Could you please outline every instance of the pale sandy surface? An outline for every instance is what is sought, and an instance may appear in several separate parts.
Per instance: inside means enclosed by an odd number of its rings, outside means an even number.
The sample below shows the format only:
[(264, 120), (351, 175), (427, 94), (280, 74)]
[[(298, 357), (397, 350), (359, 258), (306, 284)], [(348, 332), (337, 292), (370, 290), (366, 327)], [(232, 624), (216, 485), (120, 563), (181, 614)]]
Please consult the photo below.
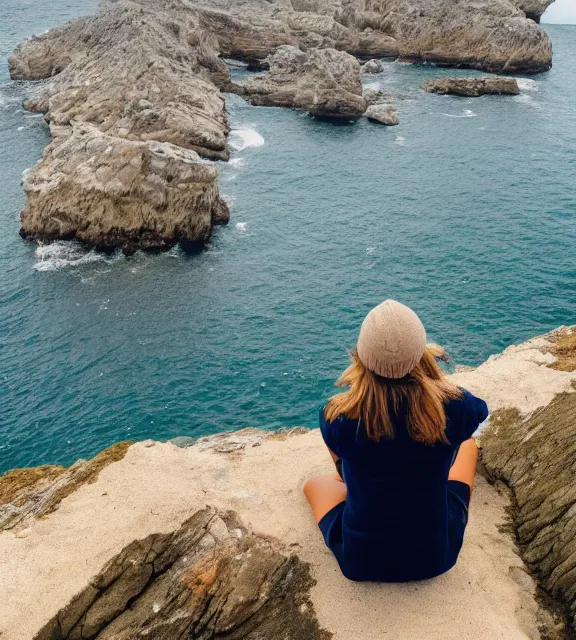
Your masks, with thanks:
[[(70, 600), (111, 556), (132, 540), (154, 532), (172, 530), (204, 504), (235, 509), (253, 530), (278, 537), (310, 564), (317, 581), (312, 596), (321, 625), (334, 633), (335, 640), (496, 640), (538, 639), (533, 588), (507, 535), (498, 531), (504, 517), (505, 499), (479, 477), (473, 497), (470, 520), (463, 551), (457, 567), (444, 576), (428, 582), (399, 585), (354, 584), (344, 579), (322, 540), (300, 490), (303, 483), (311, 474), (333, 469), (317, 430), (282, 441), (267, 439), (241, 453), (227, 454), (199, 445), (181, 450), (170, 444), (139, 443), (131, 447), (124, 459), (104, 469), (96, 483), (84, 486), (63, 501), (58, 511), (17, 534), (5, 532), (0, 535), (0, 630), (2, 640), (30, 640), (41, 625)], [(554, 393), (568, 388), (575, 375), (546, 369), (533, 348), (518, 347), (470, 372), (459, 373), (457, 381), (485, 397), (493, 409), (514, 404), (527, 411), (548, 402)]]

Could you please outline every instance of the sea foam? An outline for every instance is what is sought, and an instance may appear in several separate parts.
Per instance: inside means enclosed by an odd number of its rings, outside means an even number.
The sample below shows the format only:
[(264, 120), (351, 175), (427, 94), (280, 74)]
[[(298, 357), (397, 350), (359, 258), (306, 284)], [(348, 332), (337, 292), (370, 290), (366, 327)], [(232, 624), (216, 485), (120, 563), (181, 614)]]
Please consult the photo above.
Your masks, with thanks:
[(520, 89), (526, 91), (539, 91), (538, 82), (532, 79), (522, 78), (516, 78), (517, 82)]
[(465, 109), (462, 114), (455, 114), (441, 113), (441, 115), (443, 115), (447, 117), (460, 118), (464, 118), (477, 117), (478, 114), (469, 109)]
[(36, 249), (35, 254), (37, 261), (34, 266), (34, 269), (41, 272), (56, 271), (63, 268), (74, 267), (96, 262), (111, 262), (116, 260), (122, 255), (118, 253), (111, 255), (96, 252), (94, 249), (89, 250), (79, 243), (72, 241), (56, 241), (50, 244), (41, 245)]
[(265, 142), (263, 137), (256, 130), (249, 128), (241, 128), (237, 129), (233, 129), (230, 133), (229, 138), (229, 146), (236, 151), (241, 151), (251, 147), (259, 147), (263, 146)]

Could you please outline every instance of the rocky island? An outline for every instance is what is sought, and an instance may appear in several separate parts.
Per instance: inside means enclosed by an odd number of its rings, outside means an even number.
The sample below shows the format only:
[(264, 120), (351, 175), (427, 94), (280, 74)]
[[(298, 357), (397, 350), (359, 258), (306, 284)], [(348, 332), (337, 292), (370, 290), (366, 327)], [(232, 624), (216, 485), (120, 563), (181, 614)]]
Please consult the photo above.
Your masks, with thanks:
[(484, 473), (477, 478), (463, 552), (455, 569), (429, 582), (398, 585), (357, 584), (344, 579), (316, 528), (300, 488), (309, 475), (332, 468), (318, 429), (268, 432), (251, 429), (178, 443), (186, 447), (156, 442), (120, 443), (88, 461), (80, 461), (68, 469), (52, 466), (10, 471), (0, 478), (0, 559), (6, 579), (0, 582), (0, 633), (3, 640), (119, 639), (192, 637), (197, 638), (324, 640), (382, 639), (384, 631), (396, 640), (421, 638), (424, 624), (430, 640), (484, 640), (501, 637), (514, 640), (565, 639), (575, 630), (575, 533), (573, 468), (576, 463), (576, 327), (561, 329), (505, 350), (475, 369), (465, 368), (452, 379), (488, 400), (492, 424), (481, 442)]
[[(216, 169), (209, 161), (227, 159), (229, 124), (223, 92), (236, 91), (256, 105), (272, 104), (302, 109), (315, 116), (357, 119), (370, 107), (369, 117), (385, 124), (397, 123), (394, 105), (371, 107), (362, 95), (358, 59), (371, 61), (363, 70), (378, 70), (378, 59), (385, 58), (487, 70), (499, 73), (537, 73), (551, 68), (552, 50), (549, 38), (532, 18), (545, 9), (547, 2), (413, 0), (354, 0), (343, 4), (334, 0), (273, 0), (208, 0), (200, 4), (185, 0), (103, 0), (96, 13), (22, 42), (8, 62), (13, 80), (45, 80), (25, 102), (26, 109), (44, 114), (54, 138), (41, 159), (25, 176), (24, 187), (28, 200), (21, 217), (21, 236), (40, 241), (74, 238), (103, 249), (120, 247), (129, 253), (139, 248), (166, 248), (177, 242), (206, 243), (213, 225), (227, 222), (230, 213), (219, 194)], [(267, 73), (239, 84), (231, 82), (225, 58), (234, 58)]]

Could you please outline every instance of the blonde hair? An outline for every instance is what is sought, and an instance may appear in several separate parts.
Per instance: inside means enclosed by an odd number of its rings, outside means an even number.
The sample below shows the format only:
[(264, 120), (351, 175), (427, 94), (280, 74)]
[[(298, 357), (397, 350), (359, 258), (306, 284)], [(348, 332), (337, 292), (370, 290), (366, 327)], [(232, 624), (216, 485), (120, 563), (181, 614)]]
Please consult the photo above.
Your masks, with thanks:
[(462, 397), (462, 391), (447, 380), (436, 359), (449, 360), (445, 351), (440, 345), (428, 344), (420, 361), (410, 373), (402, 378), (394, 379), (384, 378), (366, 368), (362, 363), (355, 352), (350, 353), (352, 364), (347, 368), (336, 382), (336, 386), (349, 388), (348, 390), (332, 397), (325, 408), (325, 417), (330, 422), (343, 415), (352, 420), (360, 420), (370, 440), (379, 441), (383, 438), (394, 439), (395, 435), (394, 419), (404, 412), (406, 429), (413, 440), (431, 446), (438, 443), (449, 444), (445, 434), (445, 413), (444, 404), (447, 400)]

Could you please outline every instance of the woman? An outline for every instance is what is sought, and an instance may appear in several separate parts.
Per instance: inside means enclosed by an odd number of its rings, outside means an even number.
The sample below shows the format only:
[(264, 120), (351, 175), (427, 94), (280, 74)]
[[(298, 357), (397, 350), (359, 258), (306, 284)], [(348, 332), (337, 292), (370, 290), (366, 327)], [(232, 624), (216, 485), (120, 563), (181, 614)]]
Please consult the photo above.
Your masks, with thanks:
[(449, 383), (435, 360), (443, 350), (433, 345), (427, 345), (425, 330), (417, 315), (409, 308), (393, 300), (387, 300), (372, 310), (363, 322), (351, 365), (336, 383), (350, 389), (333, 397), (319, 415), (323, 438), (340, 474), (316, 476), (307, 481), (304, 491), (327, 544), (335, 556), (344, 575), (351, 580), (391, 582), (428, 579), (445, 572), (455, 565), (462, 544), (477, 461), (477, 447), (472, 435), (488, 415), (486, 403), (472, 394)]

